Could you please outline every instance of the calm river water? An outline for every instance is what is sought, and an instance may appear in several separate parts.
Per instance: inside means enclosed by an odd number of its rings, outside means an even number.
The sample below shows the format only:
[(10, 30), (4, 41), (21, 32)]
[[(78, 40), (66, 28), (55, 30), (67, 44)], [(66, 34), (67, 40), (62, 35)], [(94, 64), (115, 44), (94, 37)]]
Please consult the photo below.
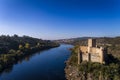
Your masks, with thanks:
[(61, 46), (58, 46), (60, 47), (50, 49), (36, 53), (32, 55), (28, 56), (24, 59), (20, 61), (14, 65), (13, 66), (12, 68), (8, 69), (2, 73), (0, 75), (0, 80), (65, 80), (65, 76), (64, 72), (65, 64), (64, 62), (69, 58), (71, 52), (70, 52), (69, 48), (70, 48), (74, 47), (71, 45), (61, 44)]

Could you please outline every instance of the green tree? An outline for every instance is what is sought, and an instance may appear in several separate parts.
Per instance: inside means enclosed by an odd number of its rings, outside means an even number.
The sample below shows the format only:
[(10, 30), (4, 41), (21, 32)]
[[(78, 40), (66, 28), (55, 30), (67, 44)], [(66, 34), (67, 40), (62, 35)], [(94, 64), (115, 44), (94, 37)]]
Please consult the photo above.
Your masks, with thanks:
[(36, 46), (36, 47), (40, 47), (40, 43), (38, 42)]
[(16, 51), (12, 49), (10, 49), (8, 53), (10, 54), (14, 54)]
[(8, 59), (8, 57), (6, 53), (5, 55), (4, 53), (3, 58), (4, 63), (7, 63)]
[(18, 54), (20, 54), (23, 53), (19, 50), (18, 49), (16, 53)]
[(21, 50), (24, 48), (20, 43), (19, 48)]
[(28, 43), (26, 43), (25, 46), (26, 49), (29, 49), (30, 48), (30, 44)]
[(40, 43), (37, 43), (37, 46), (40, 46)]

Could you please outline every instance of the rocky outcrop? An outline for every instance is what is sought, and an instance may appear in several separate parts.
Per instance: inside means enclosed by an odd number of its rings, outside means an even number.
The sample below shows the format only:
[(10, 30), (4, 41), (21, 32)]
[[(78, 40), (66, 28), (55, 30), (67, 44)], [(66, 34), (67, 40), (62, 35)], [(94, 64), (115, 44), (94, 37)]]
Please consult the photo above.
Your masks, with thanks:
[[(84, 73), (80, 73), (77, 66), (72, 66), (67, 63), (69, 62), (66, 62), (66, 66), (65, 71), (66, 75), (65, 75), (67, 80), (92, 80), (90, 73), (88, 76)], [(68, 61), (69, 61), (69, 60), (68, 59)]]

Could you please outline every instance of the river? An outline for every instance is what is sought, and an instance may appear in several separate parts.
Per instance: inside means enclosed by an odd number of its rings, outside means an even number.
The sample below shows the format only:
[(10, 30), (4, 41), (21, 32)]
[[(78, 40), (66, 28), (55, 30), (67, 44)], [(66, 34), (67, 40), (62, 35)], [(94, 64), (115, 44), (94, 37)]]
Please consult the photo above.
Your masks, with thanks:
[(14, 64), (12, 68), (6, 70), (0, 74), (0, 80), (66, 80), (65, 77), (64, 69), (65, 67), (65, 62), (69, 57), (71, 52), (70, 52), (69, 48), (71, 48), (74, 46), (70, 45), (62, 44), (58, 47), (46, 50), (36, 53), (33, 55), (28, 56), (24, 59), (15, 64)]

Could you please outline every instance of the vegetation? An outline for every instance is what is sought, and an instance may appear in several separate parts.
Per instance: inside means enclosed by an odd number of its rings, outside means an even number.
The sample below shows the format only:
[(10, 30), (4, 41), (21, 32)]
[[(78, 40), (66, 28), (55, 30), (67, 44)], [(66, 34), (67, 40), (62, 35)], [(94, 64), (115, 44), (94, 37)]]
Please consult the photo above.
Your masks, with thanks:
[(48, 49), (50, 48), (59, 46), (59, 44), (52, 42), (48, 40), (43, 40), (35, 38), (34, 38), (27, 36), (20, 37), (16, 35), (12, 36), (7, 36), (3, 35), (1, 36), (0, 37), (0, 72), (7, 68), (11, 66), (20, 59), (28, 55), (32, 54), (41, 50)]
[(119, 80), (120, 78), (120, 65), (115, 63), (112, 63), (108, 65), (103, 65), (98, 63), (86, 62), (82, 62), (79, 66), (79, 75), (83, 75), (84, 76), (87, 78), (88, 74), (90, 74), (92, 79), (93, 80), (95, 80), (99, 78), (100, 77), (104, 80)]
[(76, 66), (78, 62), (78, 57), (76, 49), (79, 47), (77, 46), (76, 46), (70, 50), (73, 51), (71, 53), (71, 57), (69, 59), (69, 65), (75, 66), (74, 65)]

